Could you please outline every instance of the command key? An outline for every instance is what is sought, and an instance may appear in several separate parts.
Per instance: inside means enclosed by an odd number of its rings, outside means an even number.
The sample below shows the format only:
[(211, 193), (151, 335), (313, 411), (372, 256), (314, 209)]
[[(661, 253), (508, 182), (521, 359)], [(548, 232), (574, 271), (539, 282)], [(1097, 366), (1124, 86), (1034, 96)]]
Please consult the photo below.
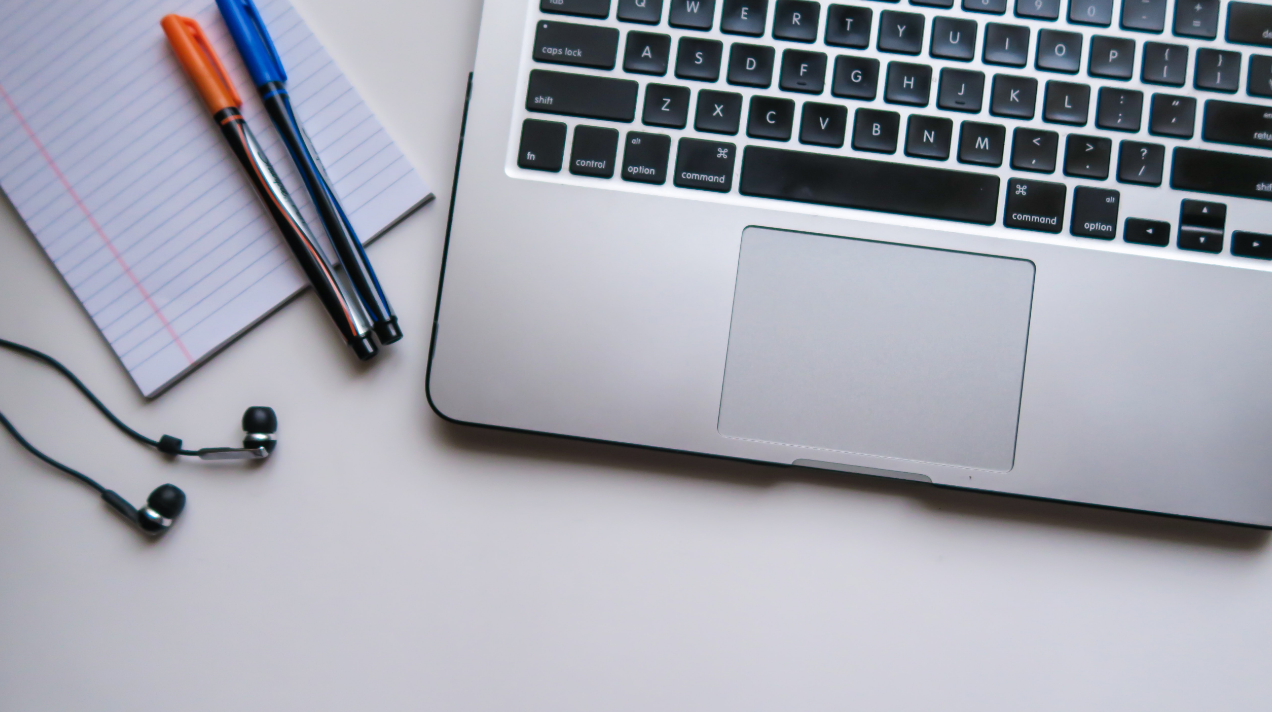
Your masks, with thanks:
[(1059, 234), (1063, 228), (1067, 188), (1060, 183), (1030, 180), (1012, 179), (1008, 181), (1008, 191), (1004, 216), (1004, 223), (1007, 227)]
[(736, 153), (736, 145), (729, 143), (687, 138), (681, 138), (678, 144), (674, 181), (675, 186), (720, 192), (727, 192), (731, 191)]

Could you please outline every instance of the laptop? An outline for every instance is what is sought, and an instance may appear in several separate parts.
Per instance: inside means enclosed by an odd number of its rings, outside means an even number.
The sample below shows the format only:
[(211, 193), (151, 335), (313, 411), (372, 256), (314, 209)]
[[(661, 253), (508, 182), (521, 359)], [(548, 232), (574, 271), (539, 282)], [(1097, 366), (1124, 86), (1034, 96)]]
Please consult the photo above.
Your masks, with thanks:
[(438, 414), (451, 421), (822, 470), (1264, 527), (1272, 526), (1272, 61), (1272, 5), (1224, 0), (849, 0), (485, 0), (458, 165), (428, 373), (428, 398)]

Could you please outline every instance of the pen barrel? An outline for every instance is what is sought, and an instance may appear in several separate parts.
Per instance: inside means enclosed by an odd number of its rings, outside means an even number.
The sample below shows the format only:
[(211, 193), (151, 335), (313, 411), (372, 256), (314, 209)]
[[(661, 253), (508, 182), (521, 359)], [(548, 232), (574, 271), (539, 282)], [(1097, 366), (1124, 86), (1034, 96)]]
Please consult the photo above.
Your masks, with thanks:
[(391, 343), (402, 337), (397, 325), (397, 319), (385, 296), (363, 247), (339, 201), (316, 152), (295, 115), (287, 93), (281, 83), (274, 82), (261, 87), (263, 102), (285, 143), (301, 175), (344, 269), (361, 299), (376, 332), (383, 344)]
[(336, 274), (328, 265), (311, 232), (236, 107), (219, 112), (215, 117), (231, 149), (242, 165), (256, 192), (283, 234), (284, 238), (329, 314), (346, 341), (360, 359), (367, 360), (376, 354), (376, 347), (369, 337), (370, 327), (369, 320), (356, 297), (348, 293), (352, 288), (342, 286)]

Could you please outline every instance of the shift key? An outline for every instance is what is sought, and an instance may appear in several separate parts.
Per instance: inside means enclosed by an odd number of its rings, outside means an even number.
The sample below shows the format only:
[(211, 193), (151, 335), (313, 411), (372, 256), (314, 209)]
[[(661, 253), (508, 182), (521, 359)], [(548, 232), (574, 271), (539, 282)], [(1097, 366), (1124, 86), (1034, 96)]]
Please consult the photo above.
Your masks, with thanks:
[(630, 123), (634, 119), (639, 84), (635, 81), (534, 69), (530, 75), (526, 104), (527, 111), (624, 122)]
[(1254, 105), (1208, 99), (1205, 104), (1202, 135), (1204, 141), (1261, 148), (1272, 149), (1272, 108)]

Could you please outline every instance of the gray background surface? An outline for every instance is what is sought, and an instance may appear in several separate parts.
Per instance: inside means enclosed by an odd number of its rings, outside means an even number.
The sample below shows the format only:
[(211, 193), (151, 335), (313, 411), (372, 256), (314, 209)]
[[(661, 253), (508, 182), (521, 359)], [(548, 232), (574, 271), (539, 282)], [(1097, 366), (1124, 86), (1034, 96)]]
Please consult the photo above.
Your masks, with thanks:
[(0, 206), (0, 334), (52, 351), (88, 381), (129, 422), (151, 434), (170, 432), (197, 446), (232, 443), (245, 405), (271, 404), (283, 420), (279, 455), (260, 469), (165, 462), (121, 437), (53, 372), (0, 352), (0, 407), (37, 443), (136, 501), (165, 480), (185, 488), (192, 503), (166, 540), (150, 543), (121, 525), (90, 492), (39, 465), (7, 438), (0, 438), (0, 710), (419, 710), (892, 710), (1255, 709), (1272, 696), (1268, 642), (1272, 637), (1272, 567), (1265, 534), (1234, 528), (934, 489), (866, 478), (811, 478), (775, 468), (451, 426), (434, 417), (424, 400), (424, 370), (466, 74), (471, 64), (480, 10), (477, 2), (294, 2), (439, 197), (370, 250), (409, 336), (370, 368), (352, 364), (312, 294), (302, 297), (152, 404), (144, 401), (7, 202)]

